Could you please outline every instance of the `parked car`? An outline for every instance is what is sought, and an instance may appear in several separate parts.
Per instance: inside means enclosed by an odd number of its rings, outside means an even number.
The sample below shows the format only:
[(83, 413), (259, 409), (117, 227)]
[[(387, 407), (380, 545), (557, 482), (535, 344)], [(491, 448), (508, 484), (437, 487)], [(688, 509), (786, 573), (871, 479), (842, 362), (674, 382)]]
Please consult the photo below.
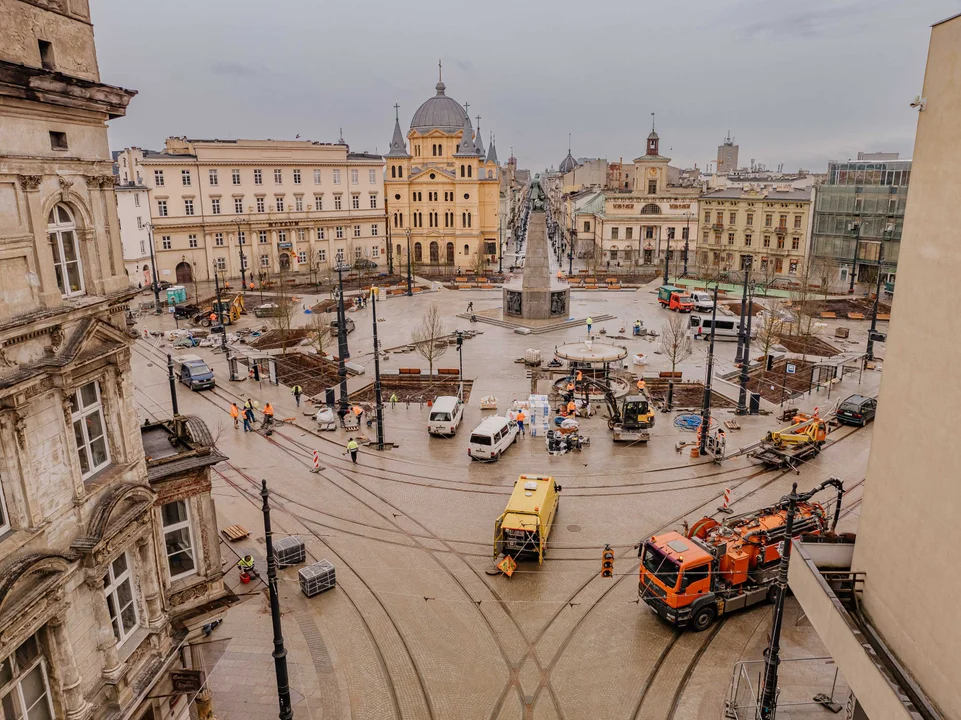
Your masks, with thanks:
[[(169, 288), (173, 286), (173, 283), (164, 280), (157, 283), (159, 291), (164, 291)], [(152, 290), (152, 285), (151, 288)]]
[[(337, 337), (339, 330), (338, 326), (338, 322), (336, 319), (331, 322), (330, 327), (330, 332), (332, 337)], [(346, 331), (348, 335), (355, 330), (355, 325), (354, 321), (350, 318), (346, 318)]]
[(254, 307), (254, 315), (258, 318), (262, 318), (275, 317), (279, 315), (281, 311), (281, 306), (276, 303), (265, 303)]
[(697, 311), (709, 313), (713, 310), (714, 306), (713, 295), (704, 291), (691, 291), (690, 293), (694, 308)]
[(372, 260), (364, 259), (359, 259), (354, 262), (353, 267), (356, 270), (372, 270), (377, 268), (378, 264)]
[(194, 391), (214, 388), (216, 383), (213, 372), (203, 359), (196, 355), (184, 355), (174, 358), (176, 371), (180, 381)]
[(456, 430), (463, 417), (463, 404), (456, 396), (440, 396), (435, 399), (430, 410), (428, 421), (428, 433), (432, 435), (452, 436), (456, 434)]
[(838, 421), (844, 424), (864, 426), (876, 417), (877, 401), (875, 398), (867, 397), (856, 394), (848, 397), (840, 403), (836, 414)]
[(485, 419), (471, 434), (467, 451), (472, 460), (485, 460), (496, 461), (512, 444), (516, 442), (519, 430), (516, 422), (502, 416), (492, 416)]

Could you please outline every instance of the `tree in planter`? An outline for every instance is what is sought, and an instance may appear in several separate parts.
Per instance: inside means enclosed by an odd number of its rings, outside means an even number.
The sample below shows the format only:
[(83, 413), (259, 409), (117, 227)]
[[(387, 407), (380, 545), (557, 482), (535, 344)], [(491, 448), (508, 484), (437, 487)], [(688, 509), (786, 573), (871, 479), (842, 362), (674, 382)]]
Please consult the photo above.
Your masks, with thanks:
[(419, 326), (414, 329), (411, 336), (412, 342), (420, 354), (429, 363), (429, 374), (432, 379), (434, 362), (446, 352), (448, 348), (447, 343), (439, 344), (440, 339), (446, 339), (446, 334), (437, 303), (432, 303), (428, 308), (423, 317)]
[(677, 365), (692, 354), (692, 343), (688, 328), (687, 316), (674, 312), (662, 326), (659, 342), (659, 351), (667, 357), (671, 364), (671, 376), (669, 383), (667, 401), (667, 410), (671, 410), (673, 405), (674, 375)]
[(470, 267), (474, 272), (476, 277), (482, 277), (486, 274), (487, 268), (487, 261), (486, 257), (483, 253), (481, 244), (479, 241), (476, 253), (470, 257)]
[(287, 268), (281, 263), (279, 273), (277, 293), (274, 301), (278, 306), (270, 321), (270, 325), (281, 335), (282, 353), (286, 354), (288, 343), (295, 317), (295, 308), (289, 295)]
[(307, 338), (312, 349), (321, 357), (325, 356), (333, 343), (333, 338), (331, 334), (330, 319), (329, 313), (313, 313), (307, 323)]
[(831, 284), (836, 273), (836, 266), (829, 258), (819, 258), (812, 261), (811, 278), (818, 284), (826, 306)]
[(783, 319), (783, 306), (778, 300), (769, 303), (760, 317), (756, 320), (757, 334), (755, 340), (756, 346), (762, 353), (765, 359), (765, 369), (767, 366), (767, 358), (770, 354), (772, 347), (778, 343), (782, 332)]
[(797, 279), (797, 283), (792, 290), (789, 312), (794, 326), (794, 334), (802, 343), (802, 361), (806, 361), (806, 351), (809, 340), (816, 334), (818, 327), (813, 308), (815, 294), (812, 281), (813, 266), (810, 262), (803, 266), (801, 275)]

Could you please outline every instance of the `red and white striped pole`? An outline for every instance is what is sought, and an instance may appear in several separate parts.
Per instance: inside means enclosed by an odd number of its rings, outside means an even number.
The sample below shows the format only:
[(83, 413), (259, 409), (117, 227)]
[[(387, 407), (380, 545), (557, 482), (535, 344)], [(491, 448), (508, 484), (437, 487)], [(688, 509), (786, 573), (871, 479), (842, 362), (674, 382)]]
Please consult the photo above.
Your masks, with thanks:
[(733, 510), (729, 508), (730, 500), (730, 496), (731, 492), (729, 488), (725, 488), (723, 498), (723, 506), (718, 507), (718, 511), (727, 514), (732, 514)]
[(323, 469), (320, 464), (319, 453), (316, 449), (313, 453), (313, 467), (311, 472), (315, 473), (319, 473)]

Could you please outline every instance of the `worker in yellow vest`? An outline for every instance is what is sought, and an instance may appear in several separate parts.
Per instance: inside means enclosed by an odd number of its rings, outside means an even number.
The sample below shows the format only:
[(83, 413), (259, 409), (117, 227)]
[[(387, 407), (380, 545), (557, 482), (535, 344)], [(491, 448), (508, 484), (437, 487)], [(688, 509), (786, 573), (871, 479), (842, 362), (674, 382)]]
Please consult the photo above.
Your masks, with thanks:
[(347, 446), (347, 453), (349, 453), (353, 464), (357, 464), (357, 457), (359, 449), (359, 445), (353, 437), (350, 437)]

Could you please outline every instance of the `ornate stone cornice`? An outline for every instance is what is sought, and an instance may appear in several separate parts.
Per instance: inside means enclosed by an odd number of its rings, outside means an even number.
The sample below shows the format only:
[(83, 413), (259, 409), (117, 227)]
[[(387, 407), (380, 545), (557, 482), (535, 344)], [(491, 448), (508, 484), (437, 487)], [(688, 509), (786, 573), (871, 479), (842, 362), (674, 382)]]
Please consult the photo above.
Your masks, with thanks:
[(22, 189), (27, 192), (37, 191), (43, 179), (41, 175), (18, 175)]

